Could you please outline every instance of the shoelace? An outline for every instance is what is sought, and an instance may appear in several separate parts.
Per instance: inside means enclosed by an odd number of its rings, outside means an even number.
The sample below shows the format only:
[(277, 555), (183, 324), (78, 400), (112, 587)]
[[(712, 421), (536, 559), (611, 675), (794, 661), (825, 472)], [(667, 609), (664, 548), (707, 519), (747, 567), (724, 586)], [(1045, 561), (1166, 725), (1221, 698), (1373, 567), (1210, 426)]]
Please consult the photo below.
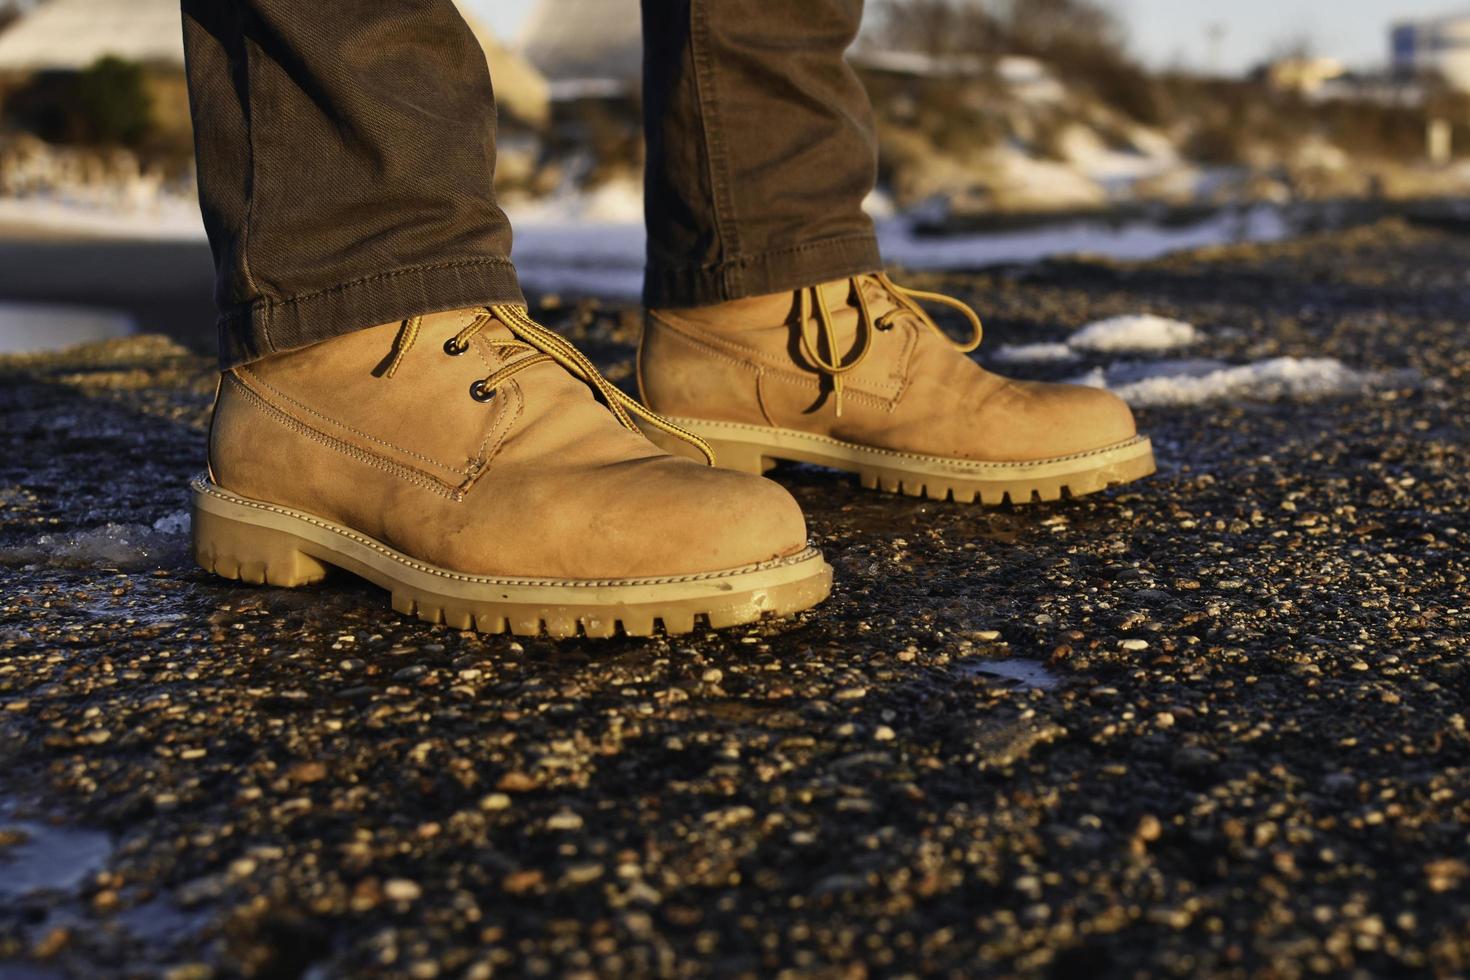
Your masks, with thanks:
[[(699, 449), (711, 466), (715, 465), (715, 453), (704, 440), (652, 412), (604, 378), (589, 359), (563, 338), (532, 320), (524, 306), (491, 305), (444, 345), (445, 352), (454, 357), (468, 350), (470, 341), (497, 320), (514, 338), (483, 338), (484, 342), (499, 350), (524, 352), (527, 356), (517, 358), (471, 386), (470, 394), (477, 400), (487, 402), (494, 398), (498, 389), (518, 374), (538, 364), (554, 362), (594, 389), (619, 422), (630, 431), (641, 432), (633, 416), (643, 419), (651, 427), (682, 440)], [(391, 378), (415, 344), (421, 328), (421, 316), (404, 320), (396, 337), (385, 376)]]
[[(809, 363), (832, 379), (835, 411), (839, 418), (842, 414), (844, 376), (858, 368), (870, 354), (874, 330), (889, 330), (896, 318), (906, 315), (913, 316), (962, 353), (971, 353), (979, 347), (983, 339), (983, 322), (974, 309), (961, 301), (942, 294), (912, 289), (898, 285), (884, 272), (870, 275), (896, 301), (897, 307), (875, 320), (871, 313), (861, 276), (849, 279), (850, 288), (857, 296), (859, 315), (857, 349), (845, 363), (838, 351), (836, 331), (832, 315), (821, 295), (820, 285), (800, 290), (800, 349)], [(947, 306), (964, 314), (973, 326), (973, 338), (962, 344), (950, 337), (921, 306), (922, 301)], [(808, 329), (809, 321), (820, 333), (831, 358), (823, 357)]]

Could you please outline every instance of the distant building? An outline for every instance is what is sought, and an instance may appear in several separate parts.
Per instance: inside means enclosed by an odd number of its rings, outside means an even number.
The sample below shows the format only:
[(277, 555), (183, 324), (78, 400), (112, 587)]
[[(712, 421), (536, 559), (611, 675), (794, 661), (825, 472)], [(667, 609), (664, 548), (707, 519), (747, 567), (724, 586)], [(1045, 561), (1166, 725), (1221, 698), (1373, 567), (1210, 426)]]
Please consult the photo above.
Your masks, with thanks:
[(1401, 77), (1410, 78), (1437, 76), (1450, 86), (1461, 91), (1470, 92), (1470, 14), (1433, 20), (1401, 23), (1392, 30), (1393, 71)]
[(523, 38), (522, 53), (549, 80), (553, 99), (576, 99), (588, 96), (616, 96), (636, 89), (641, 79), (642, 42), (639, 0), (538, 0)]
[(1342, 78), (1346, 73), (1346, 67), (1339, 59), (1322, 57), (1295, 56), (1280, 59), (1264, 66), (1262, 73), (1268, 84), (1274, 89), (1311, 96), (1320, 94), (1329, 82)]
[[(23, 75), (41, 72), (80, 71), (107, 55), (158, 68), (181, 71), (184, 65), (183, 31), (179, 0), (47, 0), (25, 13), (0, 36), (0, 74)], [(499, 43), (491, 31), (473, 19), (467, 18), (493, 67), (496, 93), (502, 108), (525, 121), (538, 124), (548, 117), (549, 95), (545, 79), (531, 65)]]

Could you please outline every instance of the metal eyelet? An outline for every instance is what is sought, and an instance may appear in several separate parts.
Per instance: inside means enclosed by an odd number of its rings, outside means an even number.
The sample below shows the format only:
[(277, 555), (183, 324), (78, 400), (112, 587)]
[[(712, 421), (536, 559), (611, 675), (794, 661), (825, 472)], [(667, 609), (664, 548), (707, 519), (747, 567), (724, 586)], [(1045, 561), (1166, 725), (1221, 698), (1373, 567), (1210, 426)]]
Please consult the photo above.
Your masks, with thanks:
[(486, 387), (483, 379), (474, 382), (470, 387), (470, 393), (471, 397), (480, 402), (488, 402), (495, 398), (497, 393), (495, 389)]
[(469, 348), (469, 344), (457, 344), (455, 338), (452, 337), (445, 342), (444, 347), (445, 353), (452, 357), (459, 356), (465, 353)]

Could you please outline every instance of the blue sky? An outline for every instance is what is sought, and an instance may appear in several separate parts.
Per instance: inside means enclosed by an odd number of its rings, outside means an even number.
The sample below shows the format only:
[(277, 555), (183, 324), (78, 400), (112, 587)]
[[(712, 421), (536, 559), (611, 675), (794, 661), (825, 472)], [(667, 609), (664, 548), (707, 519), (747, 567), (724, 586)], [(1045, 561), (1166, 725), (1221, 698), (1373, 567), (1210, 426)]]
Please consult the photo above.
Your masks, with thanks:
[[(1384, 62), (1388, 48), (1387, 33), (1390, 23), (1407, 18), (1434, 16), (1459, 10), (1470, 12), (1469, 0), (1389, 0), (1109, 0), (1131, 26), (1136, 51), (1152, 64), (1180, 63), (1193, 67), (1210, 67), (1216, 55), (1208, 38), (1211, 26), (1218, 24), (1226, 30), (1218, 49), (1218, 65), (1231, 71), (1250, 67), (1283, 42), (1310, 37), (1317, 52), (1340, 57), (1356, 66), (1370, 67)], [(466, 4), (506, 36), (514, 38), (536, 0), (465, 0)]]

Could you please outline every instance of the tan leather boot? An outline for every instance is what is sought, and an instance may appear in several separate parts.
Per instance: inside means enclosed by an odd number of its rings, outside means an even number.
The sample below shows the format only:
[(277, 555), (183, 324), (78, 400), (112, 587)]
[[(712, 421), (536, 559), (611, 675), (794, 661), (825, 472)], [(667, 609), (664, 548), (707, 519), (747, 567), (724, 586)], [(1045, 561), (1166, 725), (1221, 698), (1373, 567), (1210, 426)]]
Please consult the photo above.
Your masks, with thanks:
[[(321, 579), (329, 566), (341, 567), (392, 591), (394, 609), (464, 629), (559, 636), (687, 632), (703, 621), (716, 628), (806, 609), (828, 596), (832, 570), (809, 544), (799, 505), (777, 484), (664, 454), (639, 433), (631, 418), (644, 410), (612, 386), (569, 343), (531, 321), (522, 307), (444, 313), (371, 328), (236, 369), (223, 376), (210, 441), (211, 475), (194, 483), (194, 540), (200, 565), (229, 578), (292, 587)], [(644, 422), (672, 439), (677, 432), (651, 416)]]
[[(645, 404), (714, 447), (720, 465), (754, 473), (767, 471), (777, 459), (803, 461), (859, 474), (863, 487), (966, 502), (1021, 503), (1087, 494), (1150, 475), (1155, 469), (1150, 440), (1137, 434), (1130, 408), (1109, 392), (1080, 386), (1011, 381), (985, 370), (966, 355), (980, 344), (982, 322), (968, 306), (948, 297), (906, 289), (875, 273), (800, 290), (687, 310), (650, 310), (639, 356), (640, 385)], [(952, 342), (918, 304), (920, 300), (948, 305), (965, 313), (975, 328), (970, 344)], [(656, 443), (680, 452), (665, 435), (653, 434)]]

